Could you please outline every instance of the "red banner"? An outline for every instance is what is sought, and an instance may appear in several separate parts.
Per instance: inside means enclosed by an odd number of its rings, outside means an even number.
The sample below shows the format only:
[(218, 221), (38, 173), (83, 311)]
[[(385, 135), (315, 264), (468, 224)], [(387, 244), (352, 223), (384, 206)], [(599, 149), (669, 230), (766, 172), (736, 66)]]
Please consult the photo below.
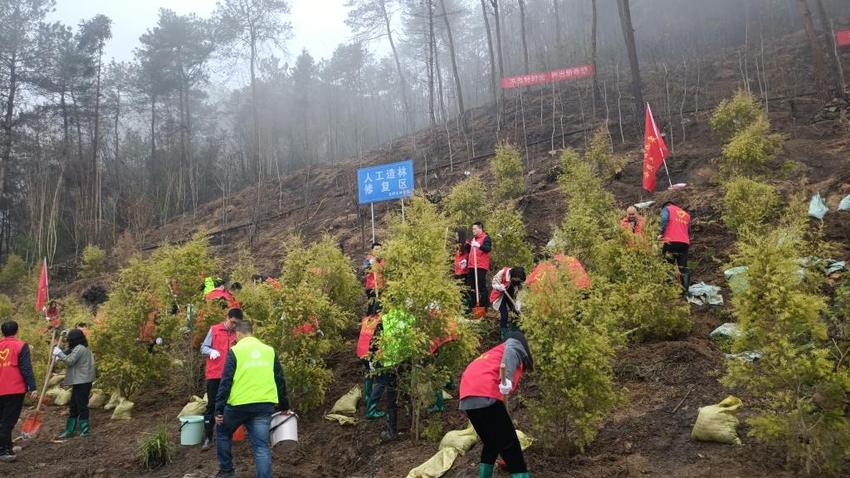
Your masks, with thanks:
[(669, 151), (664, 140), (659, 131), (652, 115), (649, 104), (647, 104), (645, 115), (645, 132), (644, 153), (643, 176), (643, 189), (649, 192), (654, 192), (655, 188), (657, 170), (669, 154)]
[(537, 72), (524, 75), (509, 77), (505, 77), (501, 79), (501, 88), (506, 89), (525, 87), (562, 81), (580, 79), (589, 77), (594, 74), (594, 69), (593, 65), (588, 64), (579, 66), (545, 72)]
[(48, 298), (48, 274), (46, 258), (45, 258), (42, 265), (38, 284), (36, 301), (35, 306), (35, 311), (41, 312), (44, 308), (45, 303)]
[(840, 47), (846, 46), (850, 46), (850, 29), (846, 30), (840, 31), (835, 32), (836, 43)]

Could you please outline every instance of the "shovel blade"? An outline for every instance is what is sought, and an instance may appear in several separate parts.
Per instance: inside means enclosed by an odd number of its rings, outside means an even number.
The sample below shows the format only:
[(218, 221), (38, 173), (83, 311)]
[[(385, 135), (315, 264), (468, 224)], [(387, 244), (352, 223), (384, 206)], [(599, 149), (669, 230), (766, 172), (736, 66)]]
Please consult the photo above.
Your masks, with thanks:
[(486, 315), (486, 308), (484, 307), (473, 307), (472, 310), (472, 317), (476, 319), (480, 319), (485, 317)]
[(26, 418), (22, 425), (22, 435), (24, 439), (29, 439), (33, 438), (37, 435), (39, 431), (42, 426), (42, 422), (38, 416), (38, 414), (33, 414)]

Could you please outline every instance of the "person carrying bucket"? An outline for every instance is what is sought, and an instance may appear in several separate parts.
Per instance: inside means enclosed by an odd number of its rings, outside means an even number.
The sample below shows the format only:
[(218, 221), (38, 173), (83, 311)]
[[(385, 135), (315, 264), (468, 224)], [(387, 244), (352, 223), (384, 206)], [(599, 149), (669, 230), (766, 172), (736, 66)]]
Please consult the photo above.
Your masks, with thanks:
[(11, 320), (3, 323), (0, 327), (3, 337), (0, 341), (0, 462), (12, 462), (16, 460), (16, 455), (13, 449), (12, 432), (20, 416), (25, 396), (29, 392), (32, 400), (37, 401), (36, 383), (31, 363), (29, 346), (16, 337), (18, 330), (18, 324)]
[(72, 392), (69, 404), (69, 415), (66, 421), (66, 428), (57, 438), (65, 439), (73, 436), (79, 424), (80, 437), (85, 437), (90, 433), (89, 412), (89, 399), (96, 372), (93, 354), (89, 348), (87, 338), (81, 329), (74, 329), (68, 332), (68, 348), (64, 351), (58, 346), (54, 346), (53, 353), (57, 361), (63, 362), (66, 366), (66, 374), (62, 384), (72, 386)]
[(505, 267), (493, 276), (491, 295), (489, 299), (492, 304), (494, 309), (500, 313), (500, 340), (505, 341), (509, 332), (509, 311), (517, 315), (520, 313), (520, 305), (518, 301), (518, 293), (526, 279), (526, 273), (523, 267)]
[(272, 478), (272, 465), (269, 439), (272, 416), (276, 410), (291, 414), (283, 370), (274, 349), (252, 336), (253, 328), (250, 321), (240, 319), (235, 326), (237, 342), (228, 352), (215, 404), (215, 419), (218, 426), (217, 439), (217, 455), (219, 466), (218, 478), (231, 478), (236, 477), (231, 454), (233, 433), (240, 426), (244, 426), (250, 440), (254, 457), (257, 478)]
[(205, 431), (205, 438), (201, 450), (206, 451), (211, 447), (215, 422), (214, 419), (215, 403), (225, 364), (226, 355), (236, 340), (235, 327), (236, 321), (242, 320), (243, 316), (241, 309), (235, 308), (229, 310), (224, 321), (211, 327), (200, 348), (200, 353), (206, 357), (205, 364), (205, 372), (207, 399), (207, 406), (204, 417)]
[(516, 430), (504, 402), (506, 396), (515, 390), (523, 372), (531, 371), (534, 365), (530, 349), (524, 335), (518, 331), (513, 331), (506, 341), (482, 354), (468, 365), (461, 377), (459, 409), (466, 413), (472, 425), (483, 444), (479, 468), (479, 478), (492, 478), (496, 459), (500, 455), (505, 462), (512, 478), (530, 478)]
[[(474, 286), (475, 300), (475, 309), (481, 310), (489, 305), (489, 293), (487, 289), (487, 273), (489, 269), (490, 255), (492, 248), (492, 239), (487, 235), (482, 222), (477, 222), (472, 225), (473, 238), (468, 243), (470, 247), (469, 256), (467, 263), (468, 267), (469, 283)], [(474, 315), (477, 311), (473, 310)]]

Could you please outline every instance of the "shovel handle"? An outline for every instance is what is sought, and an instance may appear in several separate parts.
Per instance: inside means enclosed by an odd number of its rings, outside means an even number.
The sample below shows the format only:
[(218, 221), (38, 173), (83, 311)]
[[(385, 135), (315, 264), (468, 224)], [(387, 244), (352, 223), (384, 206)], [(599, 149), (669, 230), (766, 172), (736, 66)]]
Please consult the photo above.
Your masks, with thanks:
[[(37, 416), (43, 402), (44, 397), (55, 365), (56, 359), (51, 350), (49, 350), (50, 355), (49, 356), (48, 370), (46, 374), (43, 387), (39, 396), (39, 399), (36, 405), (35, 414)], [(53, 328), (52, 336), (49, 348), (50, 347), (53, 347), (56, 339), (56, 328)]]

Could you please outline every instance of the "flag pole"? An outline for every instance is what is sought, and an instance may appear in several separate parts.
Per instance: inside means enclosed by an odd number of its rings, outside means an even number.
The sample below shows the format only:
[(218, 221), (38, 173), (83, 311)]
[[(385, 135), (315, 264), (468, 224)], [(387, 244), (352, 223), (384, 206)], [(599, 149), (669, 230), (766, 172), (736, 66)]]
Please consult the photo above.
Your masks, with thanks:
[(666, 159), (663, 159), (663, 161), (664, 167), (668, 177), (668, 182), (671, 190), (673, 188), (673, 184), (671, 178), (668, 167), (667, 166)]

